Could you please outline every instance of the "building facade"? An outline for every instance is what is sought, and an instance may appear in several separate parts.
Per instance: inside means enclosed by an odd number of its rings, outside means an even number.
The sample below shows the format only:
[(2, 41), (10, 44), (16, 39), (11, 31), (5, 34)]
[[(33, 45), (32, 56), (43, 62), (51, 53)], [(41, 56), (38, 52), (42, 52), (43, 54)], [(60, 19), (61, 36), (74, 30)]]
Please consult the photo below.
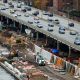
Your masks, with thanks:
[(73, 0), (73, 5), (74, 9), (75, 9), (79, 11), (80, 11), (80, 0)]

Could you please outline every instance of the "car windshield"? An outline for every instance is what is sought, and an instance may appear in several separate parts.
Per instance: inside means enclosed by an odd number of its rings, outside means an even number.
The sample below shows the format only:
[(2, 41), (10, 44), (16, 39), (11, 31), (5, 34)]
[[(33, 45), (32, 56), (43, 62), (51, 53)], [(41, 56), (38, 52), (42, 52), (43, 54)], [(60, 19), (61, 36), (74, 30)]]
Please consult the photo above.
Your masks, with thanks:
[(40, 54), (39, 58), (42, 60), (44, 60), (42, 56)]

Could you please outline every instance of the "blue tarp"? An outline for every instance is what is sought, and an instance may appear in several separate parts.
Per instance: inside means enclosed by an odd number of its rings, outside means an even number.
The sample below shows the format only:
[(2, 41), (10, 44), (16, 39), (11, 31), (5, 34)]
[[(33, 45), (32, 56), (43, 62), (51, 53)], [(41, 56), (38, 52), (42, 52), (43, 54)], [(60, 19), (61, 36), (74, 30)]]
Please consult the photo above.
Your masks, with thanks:
[(52, 53), (57, 54), (59, 53), (59, 50), (55, 49), (51, 49)]

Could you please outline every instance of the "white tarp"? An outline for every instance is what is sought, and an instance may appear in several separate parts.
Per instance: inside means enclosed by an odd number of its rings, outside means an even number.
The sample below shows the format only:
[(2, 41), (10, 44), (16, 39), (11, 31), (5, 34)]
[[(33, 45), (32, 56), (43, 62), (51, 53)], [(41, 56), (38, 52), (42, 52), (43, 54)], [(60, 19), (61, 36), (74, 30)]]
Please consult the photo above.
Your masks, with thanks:
[(30, 35), (31, 31), (30, 29), (25, 29), (26, 34), (29, 35)]

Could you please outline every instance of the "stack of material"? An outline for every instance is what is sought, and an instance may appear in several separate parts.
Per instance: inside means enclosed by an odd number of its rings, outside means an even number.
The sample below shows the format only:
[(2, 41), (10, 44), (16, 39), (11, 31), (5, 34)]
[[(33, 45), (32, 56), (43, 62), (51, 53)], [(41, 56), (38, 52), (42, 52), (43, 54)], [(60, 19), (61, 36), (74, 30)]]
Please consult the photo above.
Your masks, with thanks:
[(26, 61), (27, 62), (23, 62), (21, 59), (20, 61), (16, 61), (11, 64), (16, 67), (18, 69), (19, 69), (22, 74), (23, 74), (23, 73), (28, 75), (29, 77), (30, 75), (30, 80), (38, 80), (36, 79), (43, 80), (48, 80), (48, 76), (43, 73), (43, 72), (38, 69), (37, 70), (35, 66), (31, 64)]
[(48, 80), (48, 76), (41, 72), (35, 72), (37, 73), (32, 73), (31, 79), (29, 80)]

